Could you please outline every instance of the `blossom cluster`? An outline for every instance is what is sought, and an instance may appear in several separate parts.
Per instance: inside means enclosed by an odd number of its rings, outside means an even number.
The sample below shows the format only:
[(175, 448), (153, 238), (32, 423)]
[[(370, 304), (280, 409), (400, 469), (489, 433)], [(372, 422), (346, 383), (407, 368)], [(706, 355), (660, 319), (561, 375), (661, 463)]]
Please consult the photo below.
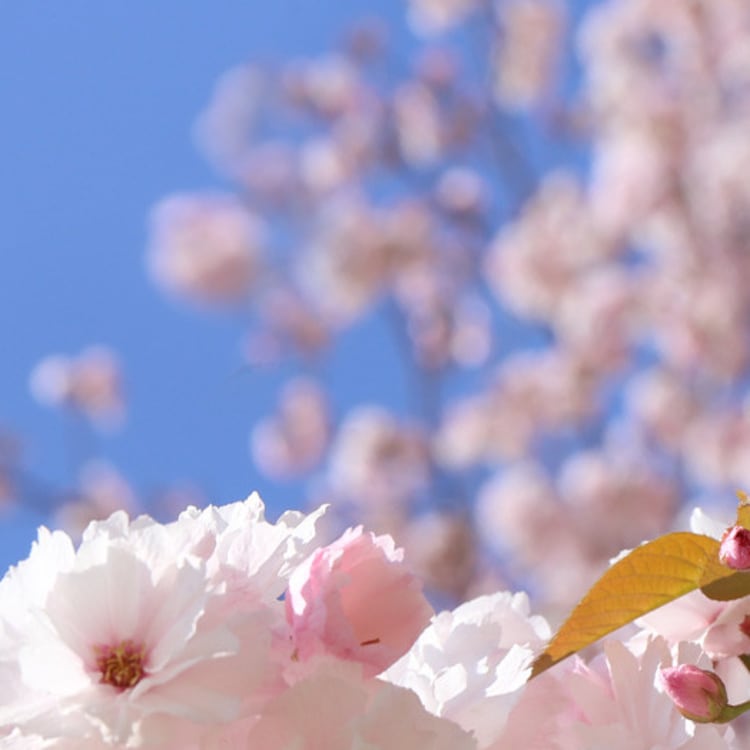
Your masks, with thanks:
[[(347, 331), (369, 336), (364, 320), (387, 316), (415, 397), (406, 415), (392, 413), (373, 386), (372, 403), (344, 403), (326, 377), (293, 379), (250, 431), (253, 461), (272, 478), (310, 477), (311, 502), (330, 501), (339, 515), (390, 532), (407, 547), (434, 588), (459, 601), (509, 580), (527, 582), (548, 607), (567, 606), (616, 551), (674, 527), (684, 498), (698, 499), (747, 482), (750, 423), (747, 406), (748, 340), (747, 191), (750, 13), (744, 0), (678, 2), (619, 0), (583, 4), (580, 18), (558, 0), (409, 0), (406, 20), (415, 42), (392, 41), (385, 29), (366, 24), (336, 50), (275, 66), (247, 63), (222, 76), (196, 126), (197, 144), (242, 202), (248, 221), (266, 221), (265, 247), (240, 226), (229, 239), (226, 205), (211, 192), (169, 195), (153, 209), (149, 264), (178, 256), (194, 270), (194, 288), (179, 287), (179, 273), (153, 275), (156, 286), (201, 304), (216, 289), (214, 272), (201, 271), (210, 258), (234, 280), (246, 280), (243, 303), (254, 311), (244, 351), (252, 364), (334, 356), (332, 347)], [(587, 141), (591, 167), (584, 171), (572, 157), (571, 137)], [(573, 91), (563, 91), (561, 71), (574, 54), (580, 67)], [(554, 149), (566, 154), (537, 168), (532, 153)], [(192, 233), (202, 237), (202, 261), (192, 260)], [(244, 247), (242, 274), (226, 248)], [(399, 43), (407, 62), (397, 68), (390, 45)], [(427, 537), (419, 531), (427, 525), (448, 531)], [(235, 289), (212, 302), (236, 303)], [(174, 203), (192, 207), (183, 215), (173, 213)]]
[[(750, 7), (745, 0), (600, 0), (573, 9), (559, 0), (408, 0), (403, 29), (363, 21), (335, 49), (275, 63), (245, 62), (220, 76), (194, 126), (196, 144), (216, 171), (218, 185), (164, 195), (152, 208), (144, 267), (157, 291), (206, 311), (240, 312), (238, 365), (248, 376), (247, 459), (273, 482), (302, 481), (308, 507), (330, 502), (340, 530), (357, 523), (393, 536), (406, 550), (430, 590), (450, 605), (509, 584), (526, 586), (547, 613), (566, 609), (617, 551), (675, 527), (687, 502), (709, 503), (750, 482), (748, 231), (750, 147)], [(48, 356), (30, 374), (36, 399), (74, 415), (69, 454), (78, 462), (70, 485), (36, 503), (74, 533), (119, 506), (165, 517), (201, 492), (194, 487), (133, 488), (111, 464), (87, 464), (94, 441), (75, 430), (119, 426), (129, 404), (118, 357), (101, 347), (75, 356)], [(0, 442), (0, 498), (38, 501), (51, 481), (30, 481), (18, 455)], [(353, 339), (366, 351), (384, 351), (358, 388), (340, 388), (358, 365), (342, 356)], [(252, 381), (266, 367), (279, 379), (277, 397), (258, 405)]]
[[(458, 725), (424, 709), (416, 692), (392, 680), (374, 679), (405, 656), (434, 614), (417, 579), (409, 572), (391, 539), (352, 528), (332, 544), (322, 545), (318, 527), (324, 508), (310, 514), (284, 513), (275, 524), (265, 520), (263, 502), (254, 494), (245, 501), (224, 506), (185, 510), (176, 521), (163, 525), (144, 515), (132, 521), (121, 511), (88, 526), (77, 550), (65, 532), (41, 530), (29, 557), (7, 573), (0, 586), (1, 745), (10, 748), (84, 748), (113, 747), (206, 748), (377, 747), (472, 748), (472, 737)], [(510, 600), (496, 603), (496, 610), (519, 608)], [(408, 668), (404, 680), (420, 678), (419, 668)], [(496, 650), (498, 665), (504, 663), (505, 650)]]
[[(551, 635), (545, 618), (531, 614), (526, 594), (505, 592), (482, 596), (436, 615), (392, 539), (352, 528), (328, 545), (323, 540), (325, 506), (311, 513), (286, 512), (274, 524), (266, 520), (263, 503), (255, 493), (246, 500), (219, 507), (187, 508), (174, 523), (161, 524), (144, 515), (131, 521), (123, 511), (88, 526), (77, 549), (65, 533), (42, 528), (28, 558), (9, 570), (0, 584), (0, 747), (12, 750), (158, 747), (164, 750), (277, 750), (508, 750), (519, 747), (570, 750), (648, 747), (705, 749), (739, 747), (733, 728), (706, 724), (726, 702), (726, 692), (750, 691), (750, 675), (736, 657), (748, 650), (750, 605), (743, 600), (727, 605), (690, 598), (661, 610), (587, 660), (576, 657), (531, 680), (533, 661)], [(711, 658), (726, 679), (726, 690), (717, 676), (700, 670)], [(686, 696), (685, 677), (699, 686)], [(673, 706), (672, 699), (697, 722), (687, 719)]]

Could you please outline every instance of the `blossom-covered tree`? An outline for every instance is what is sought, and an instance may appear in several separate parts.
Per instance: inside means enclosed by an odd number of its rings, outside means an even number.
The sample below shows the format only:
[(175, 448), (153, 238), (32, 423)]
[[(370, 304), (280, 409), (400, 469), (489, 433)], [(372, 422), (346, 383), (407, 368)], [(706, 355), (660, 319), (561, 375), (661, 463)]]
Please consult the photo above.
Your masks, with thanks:
[[(158, 291), (216, 314), (239, 314), (247, 323), (242, 349), (246, 365), (285, 374), (264, 420), (248, 425), (249, 459), (280, 485), (293, 478), (309, 504), (332, 503), (327, 523), (338, 530), (361, 523), (378, 534), (392, 534), (425, 579), (434, 601), (453, 605), (506, 584), (527, 589), (544, 612), (558, 613), (571, 604), (617, 552), (673, 528), (691, 500), (708, 501), (748, 482), (750, 427), (746, 412), (750, 299), (747, 292), (748, 145), (750, 12), (741, 0), (676, 2), (617, 0), (578, 5), (551, 0), (412, 0), (404, 7), (410, 42), (373, 19), (352, 28), (339, 47), (312, 58), (240, 65), (220, 77), (194, 127), (198, 146), (218, 172), (217, 185), (189, 193), (180, 186), (153, 207), (145, 267)], [(114, 427), (126, 404), (114, 354), (95, 350), (41, 362), (30, 378), (34, 395), (97, 427)], [(155, 510), (157, 500), (133, 489), (110, 465), (81, 466), (79, 486), (59, 493), (24, 479), (11, 449), (0, 451), (1, 489), (15, 485), (20, 499), (42, 493), (72, 529), (119, 506)], [(367, 403), (346, 403), (332, 384), (331, 372), (345, 336), (366, 336), (372, 319), (387, 325), (401, 359), (398, 373), (383, 372), (382, 379), (403, 378), (412, 400), (406, 411), (376, 391)], [(159, 505), (177, 510), (200, 491), (178, 488), (157, 497)]]

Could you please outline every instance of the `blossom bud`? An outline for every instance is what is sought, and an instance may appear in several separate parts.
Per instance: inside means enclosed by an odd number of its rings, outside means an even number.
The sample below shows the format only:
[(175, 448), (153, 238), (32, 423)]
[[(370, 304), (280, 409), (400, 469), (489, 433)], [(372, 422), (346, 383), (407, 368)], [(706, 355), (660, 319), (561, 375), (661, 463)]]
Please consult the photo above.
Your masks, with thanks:
[(735, 570), (750, 570), (750, 531), (742, 526), (736, 525), (727, 529), (722, 538), (719, 553), (720, 561), (725, 565)]
[(662, 669), (660, 673), (661, 681), (665, 690), (683, 716), (697, 723), (708, 723), (720, 720), (728, 704), (727, 692), (723, 682), (715, 673), (701, 669), (694, 665), (684, 664), (673, 668)]

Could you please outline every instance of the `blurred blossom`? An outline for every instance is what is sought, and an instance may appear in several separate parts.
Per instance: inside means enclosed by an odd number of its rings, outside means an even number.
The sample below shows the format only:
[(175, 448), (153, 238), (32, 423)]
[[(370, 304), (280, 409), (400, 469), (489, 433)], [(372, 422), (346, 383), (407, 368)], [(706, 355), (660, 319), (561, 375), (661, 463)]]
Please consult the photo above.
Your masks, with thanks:
[(402, 422), (382, 408), (360, 406), (350, 411), (341, 424), (335, 438), (330, 457), (330, 476), (333, 487), (351, 502), (362, 506), (382, 504), (386, 505), (402, 503), (412, 499), (414, 495), (425, 488), (428, 480), (428, 460), (426, 440), (421, 430), (415, 425)]
[(563, 8), (557, 0), (494, 0), (501, 34), (494, 51), (494, 94), (499, 103), (510, 108), (522, 108), (536, 103), (546, 91), (556, 70), (563, 24)]
[(692, 421), (698, 414), (699, 405), (696, 396), (690, 389), (687, 383), (674, 372), (666, 369), (656, 368), (641, 373), (629, 382), (626, 393), (628, 404), (632, 412), (650, 434), (671, 450), (675, 450), (679, 447)]
[(433, 89), (438, 90), (448, 90), (456, 84), (460, 66), (459, 58), (452, 50), (447, 47), (430, 46), (418, 53), (415, 65), (417, 77)]
[(122, 375), (119, 359), (112, 350), (102, 347), (93, 347), (85, 350), (75, 358), (58, 355), (48, 356), (35, 366), (30, 376), (30, 388), (33, 396), (41, 403), (49, 406), (70, 408), (80, 413), (99, 426), (106, 427), (116, 427), (123, 417), (125, 408)]
[(197, 121), (194, 133), (198, 144), (218, 169), (224, 173), (235, 177), (242, 172), (253, 132), (266, 88), (263, 74), (256, 66), (244, 65), (229, 70), (218, 79), (208, 105)]
[(329, 418), (326, 394), (314, 381), (304, 378), (298, 378), (287, 384), (282, 391), (276, 414), (259, 422), (253, 430), (251, 437), (251, 449), (254, 460), (265, 473), (273, 477), (287, 477), (307, 472), (320, 461), (328, 444), (329, 432)]
[(702, 414), (692, 421), (684, 436), (682, 449), (688, 471), (697, 481), (710, 485), (745, 486), (750, 480), (750, 412), (746, 404), (735, 411), (719, 410)]
[(321, 219), (320, 228), (311, 245), (301, 258), (299, 273), (301, 282), (329, 319), (341, 325), (348, 323), (363, 313), (391, 283), (408, 287), (412, 276), (427, 264), (432, 255), (430, 217), (420, 204), (405, 203), (390, 209), (375, 209), (356, 197), (347, 195), (329, 203)]
[(429, 590), (439, 593), (455, 601), (465, 600), (476, 573), (478, 558), (478, 550), (476, 536), (468, 517), (463, 515), (435, 512), (430, 512), (411, 519), (398, 533), (399, 539), (408, 550), (410, 564)]
[(16, 483), (12, 474), (5, 466), (0, 466), (0, 509), (9, 506), (18, 500), (18, 491)]
[(567, 174), (557, 173), (545, 178), (538, 193), (525, 207), (520, 219), (499, 232), (490, 249), (486, 268), (488, 279), (500, 302), (522, 317), (550, 320), (555, 316), (562, 298), (581, 274), (611, 257), (613, 249), (596, 230), (576, 179)]
[[(656, 115), (664, 125), (675, 112), (675, 92), (667, 89), (670, 70), (663, 62), (670, 60), (669, 55), (659, 53), (670, 41), (661, 33), (669, 27), (668, 17), (683, 14), (676, 3), (663, 4), (663, 12), (654, 14), (652, 4), (646, 0), (630, 3), (608, 2), (593, 10), (583, 22), (579, 35), (581, 53), (586, 63), (587, 95), (596, 115), (607, 125), (626, 125)], [(685, 25), (679, 21), (674, 27), (684, 29)]]
[(428, 87), (418, 82), (409, 82), (401, 85), (394, 96), (393, 104), (396, 132), (400, 153), (405, 163), (416, 168), (424, 167), (434, 163), (440, 158), (444, 138), (441, 115), (436, 97)]
[[(359, 25), (335, 50), (272, 67), (240, 66), (222, 77), (196, 127), (196, 137), (212, 163), (237, 186), (235, 194), (177, 194), (155, 208), (149, 263), (160, 288), (193, 301), (253, 303), (242, 350), (249, 364), (271, 366), (298, 357), (323, 366), (343, 332), (366, 335), (368, 319), (385, 320), (398, 343), (407, 378), (414, 423), (374, 405), (344, 412), (334, 433), (325, 390), (308, 380), (293, 380), (251, 435), (252, 458), (272, 478), (290, 477), (321, 467), (307, 493), (337, 505), (326, 523), (338, 530), (361, 522), (399, 538), (439, 596), (461, 598), (504, 576), (528, 582), (547, 608), (566, 607), (613, 555), (673, 526), (683, 495), (750, 484), (750, 420), (747, 371), (750, 364), (750, 181), (750, 8), (744, 0), (603, 0), (573, 13), (561, 0), (409, 0), (404, 7), (417, 41), (406, 43), (376, 23)], [(68, 403), (67, 364), (56, 363), (40, 381), (48, 402)], [(567, 25), (574, 23), (579, 60), (571, 64)], [(266, 236), (279, 241), (278, 252), (266, 252)]]
[(455, 311), (456, 313), (451, 340), (451, 352), (452, 358), (458, 365), (470, 367), (481, 365), (490, 357), (492, 345), (492, 329), (491, 312), (488, 306), (478, 298), (473, 297), (462, 300)]
[[(698, 141), (689, 161), (685, 166), (686, 178), (685, 183), (686, 197), (689, 202), (691, 212), (710, 235), (717, 238), (724, 245), (740, 239), (736, 236), (737, 228), (744, 226), (744, 214), (750, 204), (750, 189), (744, 176), (750, 167), (750, 147), (746, 135), (750, 111), (745, 116), (735, 121), (726, 121), (716, 124), (713, 130)], [(746, 52), (747, 58), (748, 76), (750, 79), (750, 52)]]
[(384, 53), (388, 40), (388, 30), (384, 23), (377, 17), (372, 17), (357, 21), (347, 34), (346, 41), (346, 49), (349, 55), (358, 63), (369, 62), (376, 59)]
[(333, 124), (331, 131), (332, 139), (341, 155), (341, 159), (347, 167), (349, 175), (357, 177), (367, 169), (376, 166), (385, 148), (386, 137), (384, 131), (384, 104), (375, 98), (367, 100), (367, 104), (340, 118)]
[(519, 462), (491, 477), (480, 489), (476, 510), (476, 524), (485, 546), (506, 560), (504, 568), (511, 575), (527, 579), (551, 613), (557, 610), (561, 616), (569, 606), (584, 593), (604, 561), (593, 560), (585, 547), (585, 542), (569, 509), (565, 507), (544, 467), (534, 462)]
[(322, 218), (320, 232), (302, 259), (301, 282), (332, 320), (346, 322), (360, 315), (381, 290), (384, 279), (384, 259), (379, 241), (380, 226), (370, 208), (356, 199), (342, 199), (329, 205)]
[(476, 508), (477, 526), (483, 542), (490, 548), (498, 552), (509, 550), (526, 564), (537, 564), (545, 556), (555, 556), (554, 550), (565, 542), (565, 537), (572, 534), (571, 524), (558, 500), (556, 491), (543, 467), (531, 462), (518, 462), (508, 469), (498, 472), (486, 482), (479, 493)]
[(475, 171), (470, 169), (454, 167), (444, 172), (437, 184), (435, 192), (437, 201), (440, 207), (447, 212), (458, 216), (469, 217), (481, 213), (484, 209), (487, 197), (488, 188), (484, 179)]
[(238, 178), (246, 189), (261, 200), (273, 204), (285, 205), (293, 198), (298, 186), (298, 156), (293, 147), (281, 141), (268, 141), (263, 143), (249, 147), (238, 167)]
[(653, 336), (666, 361), (679, 368), (704, 370), (722, 378), (736, 377), (747, 364), (750, 348), (745, 331), (750, 311), (748, 304), (750, 300), (729, 267), (723, 268), (686, 270), (674, 269), (671, 274), (665, 273), (651, 276), (646, 283), (646, 301), (651, 307)]
[(124, 477), (111, 465), (102, 461), (92, 461), (84, 465), (80, 471), (77, 486), (74, 491), (72, 499), (65, 502), (55, 511), (55, 524), (75, 538), (79, 538), (90, 522), (105, 519), (119, 509), (134, 514), (139, 504), (135, 493)]
[(636, 336), (640, 311), (637, 306), (637, 279), (625, 271), (614, 267), (606, 267), (586, 274), (576, 281), (564, 295), (559, 306), (559, 313), (553, 323), (561, 345), (574, 353), (577, 359), (595, 371), (607, 372), (618, 368), (626, 363)]
[(204, 303), (236, 303), (246, 298), (251, 287), (261, 273), (265, 236), (265, 231), (261, 220), (245, 209), (237, 198), (231, 194), (206, 193), (202, 194), (177, 194), (164, 199), (154, 207), (151, 218), (151, 236), (147, 259), (149, 270), (155, 282), (170, 292), (189, 300)]
[(605, 135), (596, 143), (591, 177), (588, 190), (591, 210), (597, 228), (606, 236), (616, 240), (625, 237), (636, 221), (648, 218), (649, 214), (668, 194), (671, 176), (671, 165), (659, 142), (647, 128), (621, 128)]
[(325, 117), (338, 117), (357, 106), (359, 98), (362, 94), (358, 72), (352, 62), (342, 56), (332, 55), (309, 61), (302, 61), (287, 67), (282, 83), (286, 94), (291, 101), (300, 106), (308, 107), (315, 113)]
[(596, 382), (587, 369), (563, 351), (550, 350), (538, 352), (520, 352), (504, 360), (487, 390), (477, 395), (466, 397), (446, 409), (443, 422), (436, 436), (434, 445), (437, 459), (442, 465), (458, 469), (481, 463), (493, 464), (503, 461), (513, 461), (526, 457), (531, 449), (534, 438), (546, 430), (556, 430), (578, 424), (596, 410)]
[(328, 344), (331, 335), (330, 326), (310, 300), (298, 290), (292, 287), (279, 286), (272, 289), (264, 296), (261, 308), (268, 330), (250, 337), (246, 350), (247, 359), (252, 363), (273, 361), (278, 357), (281, 349), (285, 346), (304, 355), (315, 355)]
[(323, 138), (314, 138), (303, 144), (300, 155), (300, 167), (301, 179), (309, 191), (313, 193), (325, 193), (336, 189), (342, 186), (349, 176), (349, 166), (346, 162), (346, 156), (333, 140)]
[(590, 370), (573, 355), (561, 348), (529, 352), (520, 352), (508, 357), (499, 367), (493, 390), (498, 404), (509, 411), (528, 413), (537, 430), (554, 430), (576, 425), (596, 410), (597, 383)]
[(595, 557), (606, 558), (615, 550), (629, 548), (667, 531), (678, 505), (679, 499), (674, 484), (641, 461), (637, 464), (597, 451), (575, 453), (566, 460), (559, 477), (559, 491), (578, 529), (581, 540)]
[(18, 436), (0, 427), (0, 509), (19, 500), (18, 479), (18, 471), (22, 459), (23, 447)]
[[(444, 411), (440, 427), (433, 439), (433, 450), (436, 459), (440, 465), (453, 470), (463, 470), (484, 460), (486, 450), (489, 444), (491, 425), (488, 399), (480, 396), (465, 398), (448, 406)], [(515, 431), (512, 435), (518, 436), (523, 444), (523, 438)]]
[(149, 494), (149, 507), (153, 509), (150, 513), (156, 518), (163, 518), (169, 521), (176, 518), (188, 507), (203, 508), (210, 504), (204, 490), (190, 482), (174, 482), (152, 490)]
[(469, 295), (456, 299), (456, 292), (444, 274), (427, 269), (422, 273), (416, 273), (404, 279), (398, 290), (398, 299), (406, 307), (407, 328), (417, 359), (423, 367), (438, 369), (454, 363), (465, 368), (482, 364), (489, 356), (492, 343), (491, 314), (487, 305), (477, 295)]
[(472, 11), (481, 6), (482, 0), (409, 0), (408, 19), (413, 30), (420, 35), (429, 36), (442, 33), (449, 30), (464, 20)]

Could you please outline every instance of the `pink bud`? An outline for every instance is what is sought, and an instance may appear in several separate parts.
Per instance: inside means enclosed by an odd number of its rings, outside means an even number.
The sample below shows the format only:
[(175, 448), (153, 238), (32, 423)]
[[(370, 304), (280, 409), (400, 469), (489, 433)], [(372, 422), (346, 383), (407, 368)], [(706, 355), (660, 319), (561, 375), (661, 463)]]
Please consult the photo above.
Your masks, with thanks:
[(722, 537), (719, 556), (721, 562), (730, 568), (737, 570), (750, 570), (750, 530), (738, 525), (736, 525), (727, 529)]
[(726, 689), (723, 682), (715, 673), (698, 668), (694, 665), (686, 664), (671, 668), (662, 669), (660, 673), (662, 685), (667, 693), (683, 716), (695, 722), (704, 723), (714, 722), (719, 719), (728, 704)]

